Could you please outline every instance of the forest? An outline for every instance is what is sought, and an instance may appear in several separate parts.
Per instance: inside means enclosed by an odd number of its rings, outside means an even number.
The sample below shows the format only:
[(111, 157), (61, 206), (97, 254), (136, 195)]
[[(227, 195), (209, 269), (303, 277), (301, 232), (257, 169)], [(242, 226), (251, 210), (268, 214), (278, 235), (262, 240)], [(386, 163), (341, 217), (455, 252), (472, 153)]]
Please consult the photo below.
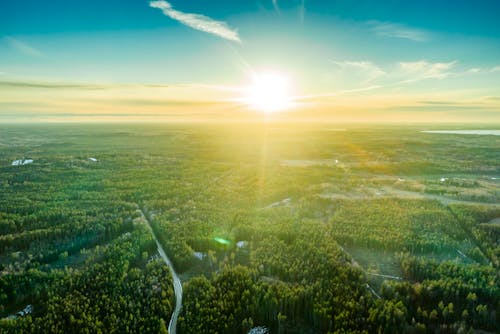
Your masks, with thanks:
[[(424, 133), (430, 126), (394, 126), (274, 123), (236, 124), (180, 124), (171, 125), (0, 125), (0, 333), (166, 333), (175, 304), (172, 273), (158, 254), (155, 235), (170, 259), (183, 284), (182, 307), (176, 327), (178, 333), (284, 333), (498, 333), (500, 318), (500, 136)], [(34, 160), (28, 164), (12, 164), (21, 158)]]

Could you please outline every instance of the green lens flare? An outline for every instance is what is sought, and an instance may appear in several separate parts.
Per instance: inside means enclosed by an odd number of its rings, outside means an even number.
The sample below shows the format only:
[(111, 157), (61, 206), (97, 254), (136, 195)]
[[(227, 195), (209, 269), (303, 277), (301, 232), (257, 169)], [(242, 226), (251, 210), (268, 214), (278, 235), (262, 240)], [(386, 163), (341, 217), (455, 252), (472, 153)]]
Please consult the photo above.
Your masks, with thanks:
[(215, 237), (214, 240), (219, 243), (221, 244), (228, 245), (231, 243), (230, 241), (219, 237)]

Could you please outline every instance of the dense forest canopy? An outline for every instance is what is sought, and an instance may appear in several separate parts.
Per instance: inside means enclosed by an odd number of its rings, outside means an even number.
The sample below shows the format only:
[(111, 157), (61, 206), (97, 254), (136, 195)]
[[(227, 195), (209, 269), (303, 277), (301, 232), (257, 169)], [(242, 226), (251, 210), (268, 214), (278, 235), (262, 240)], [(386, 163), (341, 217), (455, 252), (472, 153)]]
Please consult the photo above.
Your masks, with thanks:
[[(183, 304), (177, 324), (178, 333), (244, 333), (266, 331), (273, 333), (440, 333), (497, 332), (500, 325), (500, 184), (500, 136), (488, 136), (422, 133), (420, 127), (398, 127), (273, 124), (228, 125), (77, 125), (0, 126), (0, 332), (13, 333), (47, 332), (62, 333), (166, 333), (175, 303), (173, 279), (167, 264), (159, 257), (154, 235), (166, 251), (183, 283)], [(19, 159), (32, 159), (30, 164), (11, 164)]]

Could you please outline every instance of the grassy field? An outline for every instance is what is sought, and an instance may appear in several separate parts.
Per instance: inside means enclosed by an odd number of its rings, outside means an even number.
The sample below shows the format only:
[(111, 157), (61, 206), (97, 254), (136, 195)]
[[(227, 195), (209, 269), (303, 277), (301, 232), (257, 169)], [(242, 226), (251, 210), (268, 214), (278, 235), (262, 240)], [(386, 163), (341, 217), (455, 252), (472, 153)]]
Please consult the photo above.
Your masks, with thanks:
[[(108, 331), (113, 330), (158, 332), (169, 321), (173, 303), (171, 280), (167, 267), (155, 257), (156, 248), (149, 232), (134, 221), (141, 207), (150, 217), (155, 232), (184, 282), (185, 296), (178, 328), (180, 333), (245, 333), (254, 326), (264, 326), (278, 333), (377, 332), (453, 332), (475, 329), (496, 332), (500, 323), (500, 226), (495, 219), (500, 218), (500, 136), (424, 133), (430, 126), (377, 126), (318, 124), (261, 123), (257, 124), (196, 125), (0, 125), (0, 316), (7, 317), (32, 304), (32, 314), (0, 320), (0, 329), (12, 332), (24, 328), (29, 331)], [(13, 166), (13, 160), (32, 159), (33, 163)]]

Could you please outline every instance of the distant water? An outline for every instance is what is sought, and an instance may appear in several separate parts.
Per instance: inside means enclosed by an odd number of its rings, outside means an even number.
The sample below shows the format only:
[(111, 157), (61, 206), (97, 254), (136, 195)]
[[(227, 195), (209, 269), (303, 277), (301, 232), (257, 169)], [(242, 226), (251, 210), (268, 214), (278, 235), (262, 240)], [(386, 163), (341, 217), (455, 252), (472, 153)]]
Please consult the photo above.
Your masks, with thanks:
[(420, 132), (427, 133), (448, 134), (453, 134), (474, 135), (491, 135), (500, 136), (500, 130), (437, 130), (433, 131), (422, 131)]

